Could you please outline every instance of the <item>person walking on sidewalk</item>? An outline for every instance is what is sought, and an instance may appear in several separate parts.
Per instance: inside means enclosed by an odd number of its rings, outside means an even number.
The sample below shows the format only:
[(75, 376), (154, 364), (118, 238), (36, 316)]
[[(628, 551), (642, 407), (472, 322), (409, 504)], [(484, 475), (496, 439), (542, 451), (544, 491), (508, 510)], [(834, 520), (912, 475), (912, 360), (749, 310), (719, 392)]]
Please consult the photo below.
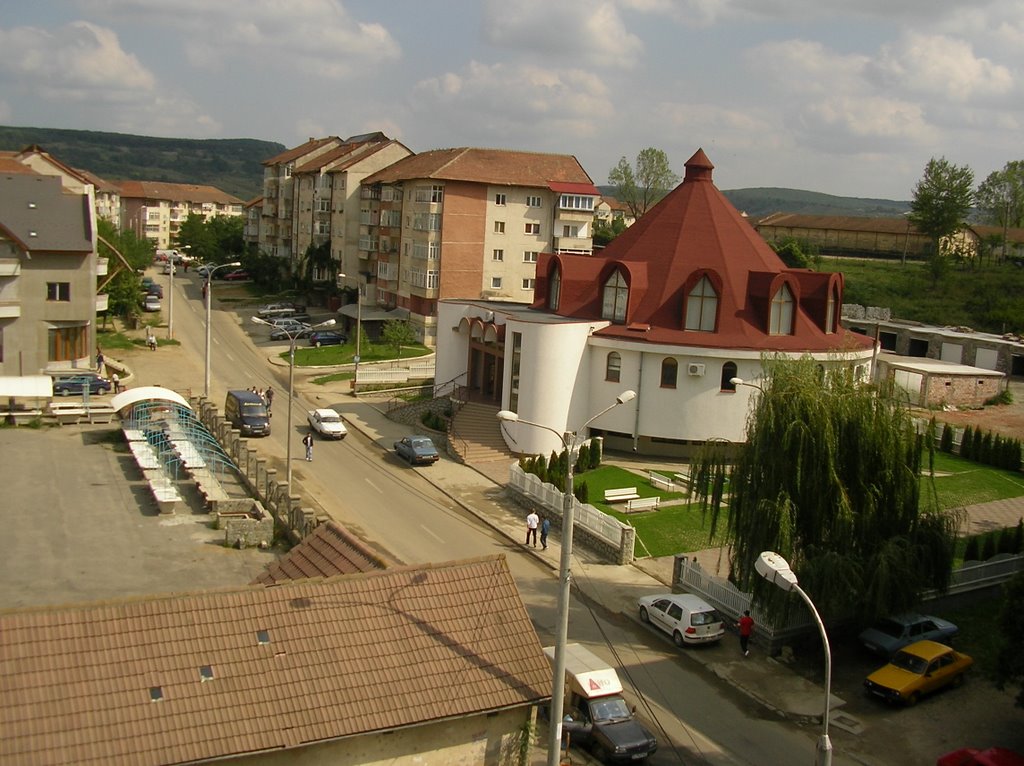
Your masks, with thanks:
[(744, 656), (749, 656), (749, 641), (753, 631), (754, 625), (754, 621), (750, 615), (750, 610), (744, 610), (743, 616), (740, 617), (737, 625), (739, 632), (740, 646)]
[(313, 438), (311, 433), (307, 433), (303, 438), (302, 442), (305, 447), (305, 460), (308, 462), (312, 462), (313, 458), (312, 456), (313, 452)]
[(547, 540), (549, 535), (551, 523), (549, 519), (545, 516), (541, 519), (540, 530), (540, 540), (542, 549), (547, 550)]
[(119, 375), (116, 372), (111, 375), (111, 379), (113, 390), (115, 395), (121, 393), (121, 387)]
[(101, 350), (97, 348), (96, 362), (96, 366), (98, 374), (102, 375), (104, 372), (104, 368), (105, 358)]
[(274, 393), (272, 387), (268, 386), (265, 392), (265, 398), (269, 415), (272, 408)]
[(533, 547), (537, 547), (537, 532), (540, 521), (538, 514), (534, 511), (531, 511), (526, 518), (527, 529), (526, 538), (526, 545), (530, 545), (532, 535), (532, 541)]

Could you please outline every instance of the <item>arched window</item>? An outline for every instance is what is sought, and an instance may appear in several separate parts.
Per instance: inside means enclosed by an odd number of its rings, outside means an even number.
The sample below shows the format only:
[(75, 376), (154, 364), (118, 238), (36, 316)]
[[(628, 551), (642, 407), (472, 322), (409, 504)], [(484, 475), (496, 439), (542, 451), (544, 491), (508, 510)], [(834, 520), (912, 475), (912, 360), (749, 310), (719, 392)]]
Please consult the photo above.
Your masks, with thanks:
[(769, 329), (769, 335), (792, 335), (794, 302), (791, 291), (787, 285), (783, 284), (772, 298)]
[(624, 323), (626, 318), (626, 309), (628, 301), (628, 287), (625, 279), (621, 271), (617, 269), (605, 283), (603, 293), (602, 318), (617, 323)]
[(825, 333), (836, 333), (836, 320), (837, 308), (839, 304), (838, 287), (834, 285), (829, 291), (826, 309)]
[(663, 360), (661, 370), (661, 388), (677, 388), (678, 363), (674, 358), (668, 357)]
[(687, 297), (686, 305), (685, 330), (713, 332), (715, 328), (718, 298), (715, 290), (709, 278), (705, 275), (694, 287)]
[(552, 270), (550, 275), (548, 287), (548, 309), (552, 311), (558, 311), (560, 300), (561, 270), (556, 264)]
[(606, 364), (606, 375), (605, 380), (611, 382), (619, 382), (621, 373), (621, 356), (616, 352), (611, 352), (607, 355)]
[(721, 383), (721, 391), (736, 391), (736, 385), (732, 383), (732, 379), (737, 377), (737, 365), (733, 362), (730, 361), (723, 364), (722, 368)]

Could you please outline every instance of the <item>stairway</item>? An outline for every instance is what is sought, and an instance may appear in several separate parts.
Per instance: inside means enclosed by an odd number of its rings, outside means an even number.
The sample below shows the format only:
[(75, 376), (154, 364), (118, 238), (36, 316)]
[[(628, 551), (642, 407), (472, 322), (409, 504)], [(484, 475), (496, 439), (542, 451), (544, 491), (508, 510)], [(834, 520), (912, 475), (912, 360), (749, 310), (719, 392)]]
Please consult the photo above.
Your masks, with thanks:
[(456, 414), (453, 420), (449, 437), (450, 452), (456, 455), (462, 462), (471, 464), (491, 462), (500, 460), (511, 461), (513, 457), (506, 445), (500, 431), (500, 423), (497, 418), (498, 406), (467, 402)]

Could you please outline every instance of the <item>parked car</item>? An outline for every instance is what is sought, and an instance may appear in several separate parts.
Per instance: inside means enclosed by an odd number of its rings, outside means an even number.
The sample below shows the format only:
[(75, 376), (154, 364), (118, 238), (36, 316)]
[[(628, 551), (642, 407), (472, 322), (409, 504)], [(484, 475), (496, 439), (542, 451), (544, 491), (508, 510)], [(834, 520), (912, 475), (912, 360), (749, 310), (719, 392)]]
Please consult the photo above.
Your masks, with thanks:
[(309, 334), (309, 338), (310, 346), (319, 347), (327, 345), (341, 345), (347, 342), (347, 337), (339, 332), (318, 330)]
[(412, 435), (404, 438), (394, 443), (394, 447), (397, 456), (406, 460), (411, 464), (431, 464), (439, 460), (439, 454), (431, 439), (424, 435)]
[(860, 633), (857, 638), (863, 646), (873, 653), (885, 657), (890, 657), (897, 651), (914, 642), (926, 639), (948, 644), (958, 633), (958, 628), (955, 624), (937, 617), (912, 613), (906, 613), (882, 619)]
[(723, 618), (712, 606), (694, 594), (662, 594), (643, 597), (638, 600), (639, 615), (642, 622), (651, 624), (671, 636), (675, 644), (680, 647), (687, 645), (717, 642), (724, 634)]
[(310, 427), (323, 438), (343, 440), (347, 434), (347, 429), (341, 417), (335, 410), (328, 408), (309, 410), (307, 417)]
[(155, 295), (159, 298), (163, 298), (165, 294), (161, 285), (157, 283), (151, 283), (146, 290), (146, 294), (151, 295)]
[(207, 277), (212, 270), (216, 267), (216, 264), (207, 263), (200, 266), (195, 270), (197, 274), (202, 277)]
[[(236, 269), (223, 274), (222, 278), (226, 281), (245, 281), (251, 279), (250, 275), (245, 269)], [(219, 276), (215, 272), (214, 277)]]
[(66, 396), (83, 394), (86, 388), (91, 395), (108, 393), (112, 388), (112, 382), (95, 372), (83, 370), (53, 375), (53, 389), (54, 395)]
[(300, 328), (296, 330), (291, 327), (282, 327), (273, 329), (269, 335), (270, 341), (289, 341), (292, 339), (307, 339), (314, 331), (310, 325), (303, 324)]
[(867, 692), (890, 703), (916, 704), (922, 696), (948, 686), (958, 686), (962, 684), (966, 674), (973, 664), (973, 658), (936, 641), (922, 640), (911, 644), (895, 653), (888, 664), (869, 675), (863, 682)]
[(971, 747), (967, 747), (945, 754), (937, 759), (936, 766), (1024, 766), (1024, 756), (1011, 750), (1000, 747), (992, 747), (981, 750)]
[(277, 316), (286, 317), (305, 312), (307, 306), (292, 302), (278, 302), (276, 303), (270, 303), (259, 307), (256, 314), (259, 318), (266, 319)]
[(169, 260), (163, 265), (162, 274), (169, 275), (176, 272), (176, 266)]
[(144, 311), (155, 312), (161, 310), (161, 301), (160, 297), (153, 293), (149, 293), (144, 297), (143, 306)]
[(141, 287), (144, 292), (148, 292), (149, 288), (155, 283), (153, 278), (149, 276), (145, 276), (141, 278)]
[(300, 329), (305, 326), (308, 326), (308, 321), (297, 319), (293, 317), (273, 317), (264, 321), (273, 328), (296, 329)]

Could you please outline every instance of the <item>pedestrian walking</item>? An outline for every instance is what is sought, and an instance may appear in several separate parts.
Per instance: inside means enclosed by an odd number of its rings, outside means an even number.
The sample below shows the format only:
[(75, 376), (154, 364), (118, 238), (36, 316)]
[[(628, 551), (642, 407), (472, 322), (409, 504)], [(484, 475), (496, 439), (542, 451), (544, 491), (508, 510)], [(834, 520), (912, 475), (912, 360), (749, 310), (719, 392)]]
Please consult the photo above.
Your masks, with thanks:
[(311, 433), (307, 433), (303, 438), (302, 442), (305, 447), (305, 460), (308, 462), (312, 462), (313, 458), (313, 438)]
[(267, 403), (268, 413), (271, 410), (273, 401), (274, 393), (272, 387), (268, 386), (265, 393), (266, 405)]
[(111, 378), (113, 389), (115, 395), (121, 392), (120, 378), (116, 372), (112, 374)]
[(526, 518), (527, 529), (526, 538), (526, 545), (530, 544), (532, 535), (532, 541), (533, 547), (537, 547), (537, 532), (540, 521), (538, 514), (534, 511), (531, 511)]
[(543, 549), (547, 550), (547, 540), (549, 535), (551, 523), (549, 519), (546, 516), (542, 518), (540, 526), (540, 541)]
[(97, 372), (102, 375), (104, 370), (104, 366), (105, 358), (101, 350), (97, 347), (96, 364)]
[(754, 621), (750, 615), (750, 610), (744, 610), (743, 616), (740, 617), (737, 626), (739, 632), (740, 646), (744, 656), (749, 656), (749, 651), (748, 647), (750, 638), (752, 634), (754, 626)]
[(150, 350), (155, 351), (157, 347), (156, 337), (152, 332), (150, 328), (147, 327), (147, 334), (146, 343)]

